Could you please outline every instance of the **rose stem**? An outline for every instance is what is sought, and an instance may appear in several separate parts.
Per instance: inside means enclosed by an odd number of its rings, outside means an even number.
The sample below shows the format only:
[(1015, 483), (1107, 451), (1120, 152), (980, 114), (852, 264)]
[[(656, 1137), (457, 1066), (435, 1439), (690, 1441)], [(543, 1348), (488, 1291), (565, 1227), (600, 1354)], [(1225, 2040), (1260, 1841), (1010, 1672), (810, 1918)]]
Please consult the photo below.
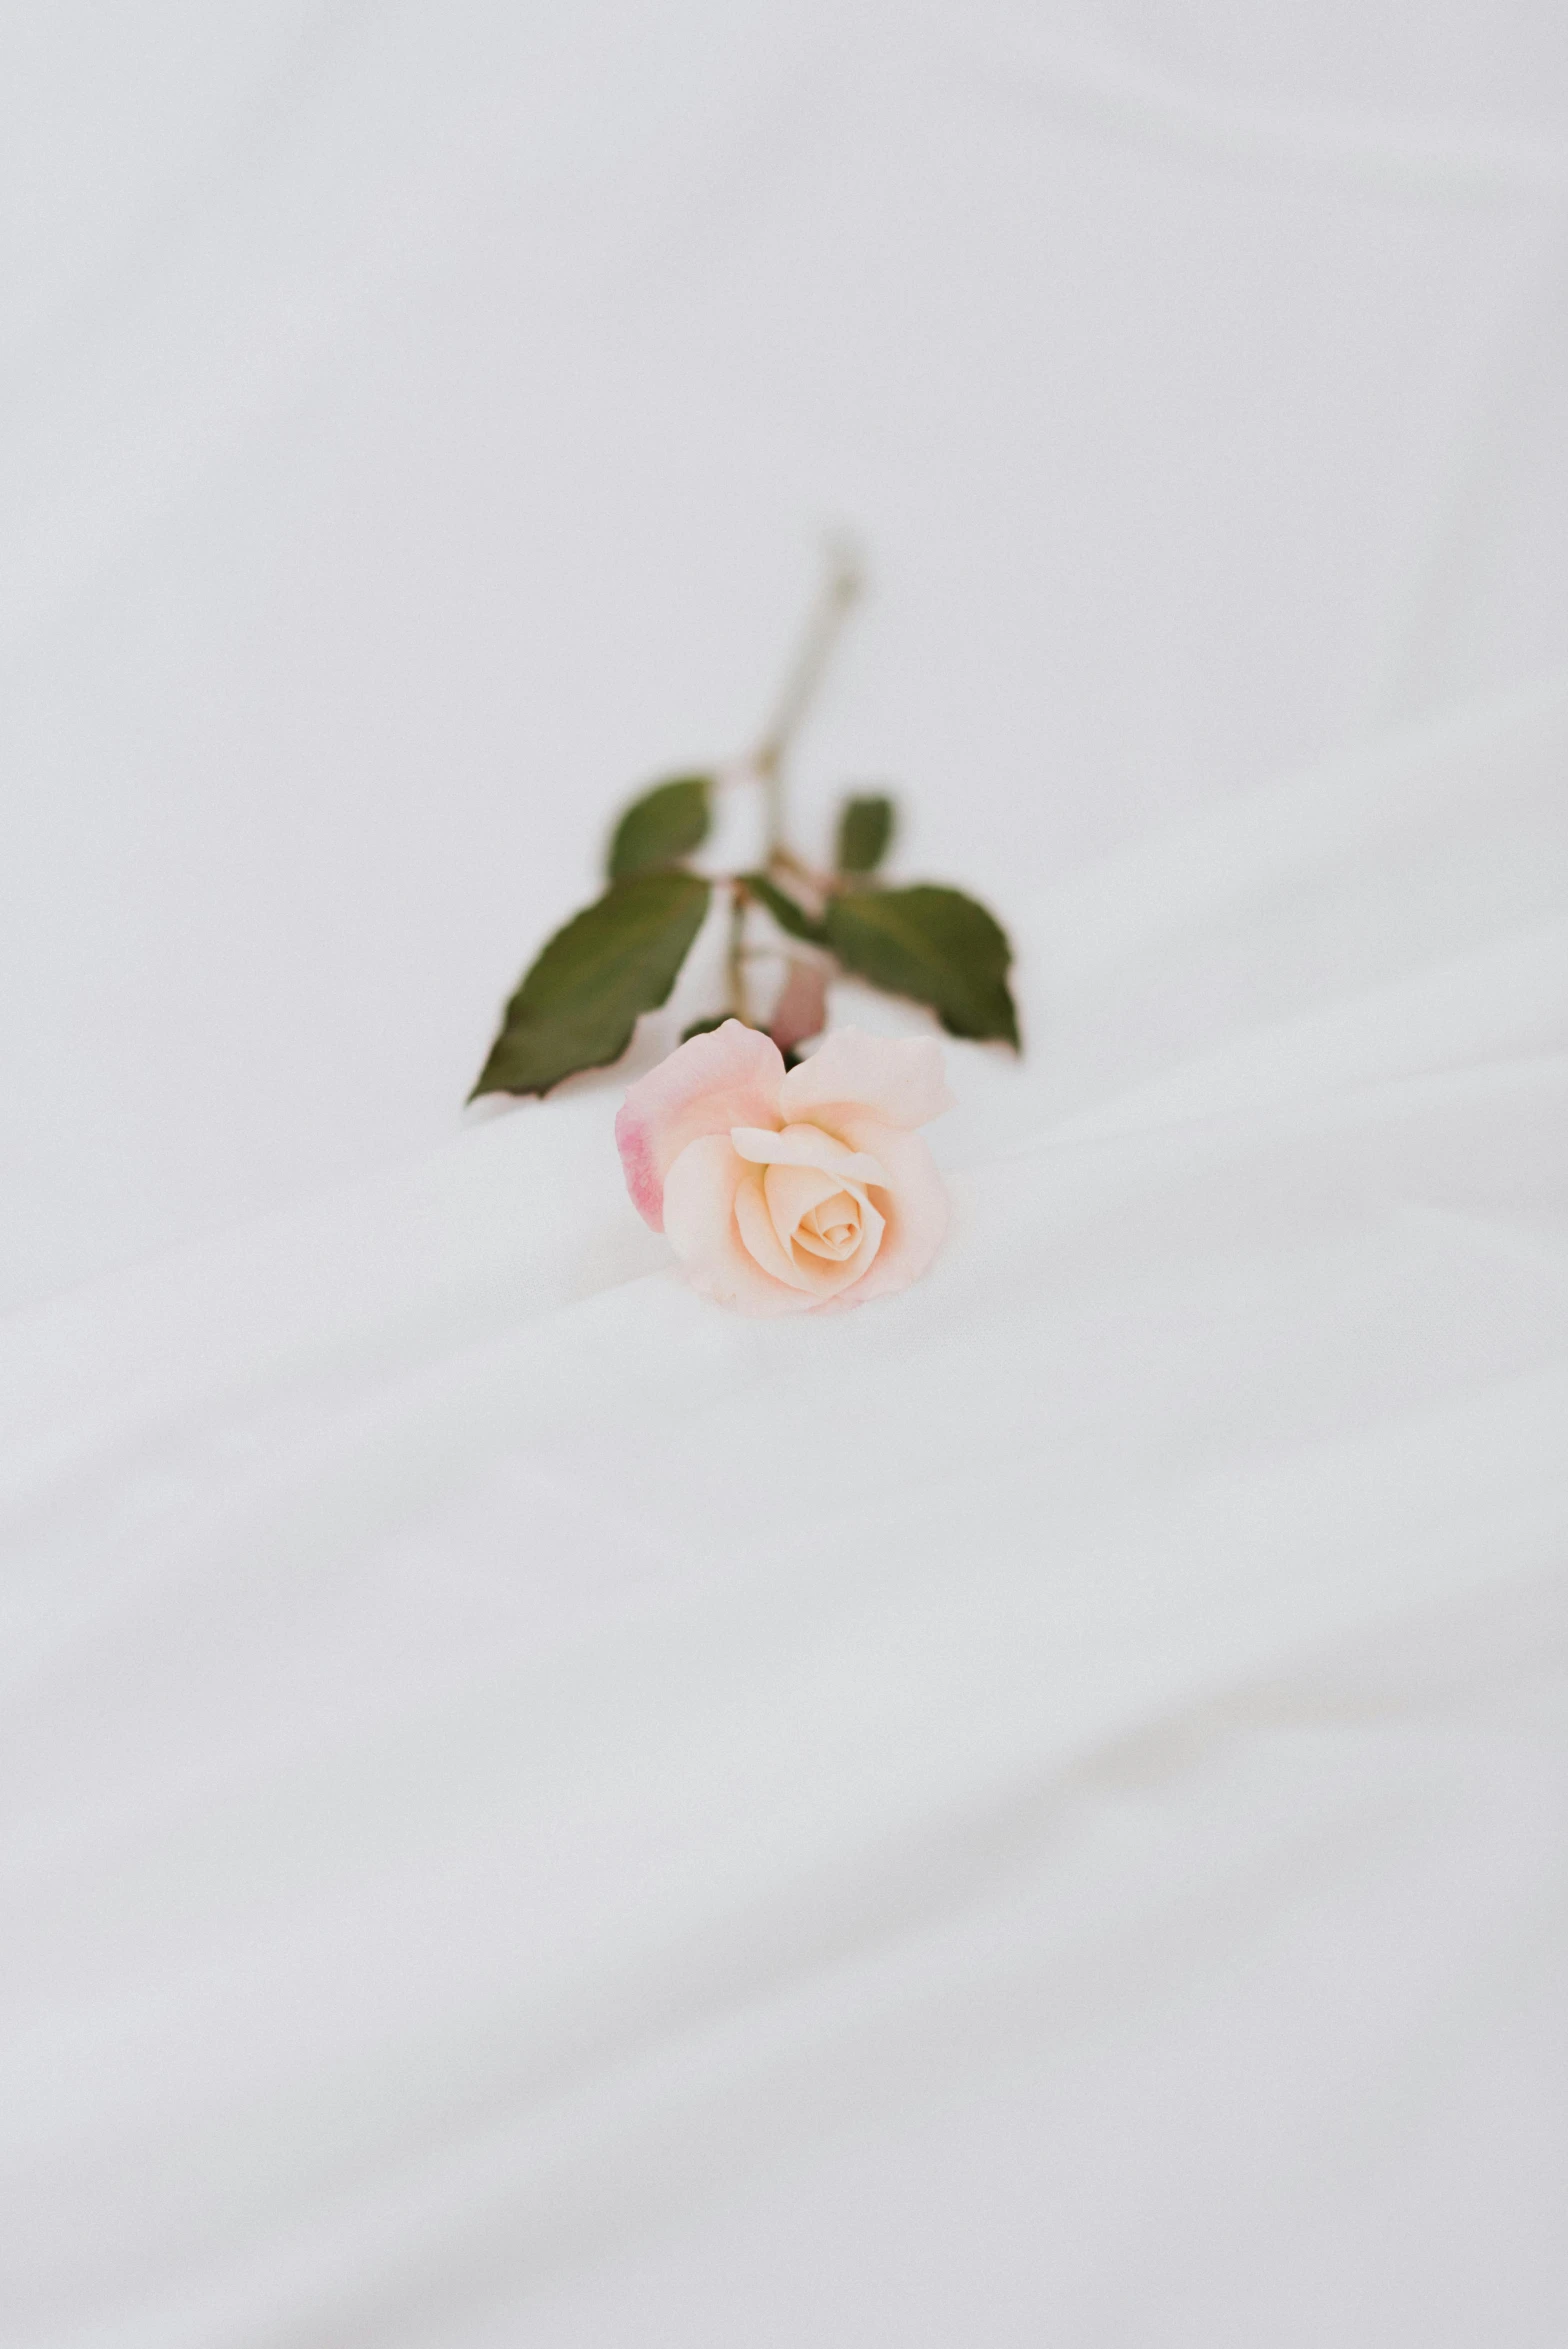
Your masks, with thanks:
[(820, 683), (847, 612), (863, 589), (863, 571), (850, 545), (839, 540), (828, 548), (829, 571), (809, 614), (793, 664), (788, 673), (772, 720), (754, 754), (753, 764), (765, 787), (768, 863), (785, 854), (783, 768), (786, 753)]
[(727, 968), (729, 1007), (732, 1015), (748, 1025), (749, 1019), (744, 967), (745, 954), (744, 941), (746, 893), (738, 879), (729, 883), (729, 931), (727, 953)]

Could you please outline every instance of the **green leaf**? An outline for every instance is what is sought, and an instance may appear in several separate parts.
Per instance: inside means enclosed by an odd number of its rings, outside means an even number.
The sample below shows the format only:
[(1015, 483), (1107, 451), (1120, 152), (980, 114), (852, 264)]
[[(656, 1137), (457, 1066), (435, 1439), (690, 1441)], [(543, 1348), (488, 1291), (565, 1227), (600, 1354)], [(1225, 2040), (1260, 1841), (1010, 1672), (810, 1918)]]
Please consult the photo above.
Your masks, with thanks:
[(814, 920), (764, 873), (754, 872), (740, 876), (747, 890), (764, 906), (781, 928), (790, 936), (819, 945), (824, 943), (826, 934), (822, 923)]
[(638, 1014), (664, 1004), (707, 911), (711, 886), (705, 878), (684, 872), (646, 873), (616, 884), (548, 940), (513, 996), (471, 1098), (490, 1093), (541, 1094), (578, 1070), (614, 1063), (629, 1044)]
[(847, 892), (830, 900), (824, 916), (828, 943), (846, 966), (886, 991), (908, 996), (931, 1007), (950, 1034), (971, 1039), (1001, 1039), (1018, 1049), (1017, 1012), (1006, 980), (1012, 952), (1005, 933), (981, 904), (953, 889), (922, 884), (908, 889)]
[(881, 795), (851, 797), (845, 802), (840, 815), (836, 859), (838, 872), (847, 875), (859, 875), (873, 872), (883, 861), (892, 839), (895, 819), (894, 804), (889, 797)]
[(693, 776), (666, 781), (631, 803), (619, 820), (608, 851), (607, 870), (611, 882), (674, 864), (700, 846), (708, 834), (710, 818), (710, 777)]

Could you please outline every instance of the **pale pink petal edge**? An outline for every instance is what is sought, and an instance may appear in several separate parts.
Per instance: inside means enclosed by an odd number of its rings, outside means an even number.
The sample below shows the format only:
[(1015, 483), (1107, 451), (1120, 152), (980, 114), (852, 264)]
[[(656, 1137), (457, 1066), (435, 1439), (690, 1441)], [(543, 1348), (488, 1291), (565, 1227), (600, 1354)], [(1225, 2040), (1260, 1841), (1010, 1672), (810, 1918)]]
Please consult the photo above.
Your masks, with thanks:
[(945, 1079), (941, 1046), (934, 1038), (883, 1039), (851, 1027), (833, 1031), (819, 1050), (784, 1076), (779, 1096), (780, 1112), (786, 1121), (815, 1120), (818, 1113), (839, 1108), (907, 1132), (952, 1108), (954, 1099)]
[(888, 1169), (889, 1185), (876, 1195), (888, 1218), (877, 1255), (863, 1278), (840, 1296), (842, 1305), (855, 1306), (909, 1286), (927, 1271), (946, 1235), (951, 1215), (949, 1194), (924, 1137), (866, 1124), (860, 1146), (874, 1151)]
[(656, 1231), (664, 1229), (664, 1190), (669, 1169), (694, 1140), (740, 1125), (765, 1126), (777, 1120), (779, 1091), (784, 1074), (782, 1055), (770, 1038), (732, 1018), (717, 1029), (691, 1039), (630, 1087), (616, 1119), (615, 1132), (629, 1195), (646, 1222)]

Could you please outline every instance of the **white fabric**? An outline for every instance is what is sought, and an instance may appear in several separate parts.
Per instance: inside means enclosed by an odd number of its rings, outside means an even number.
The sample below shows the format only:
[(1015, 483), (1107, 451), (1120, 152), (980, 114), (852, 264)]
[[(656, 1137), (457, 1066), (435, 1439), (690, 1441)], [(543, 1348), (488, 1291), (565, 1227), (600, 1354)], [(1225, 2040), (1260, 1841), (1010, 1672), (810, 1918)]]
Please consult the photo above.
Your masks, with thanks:
[[(1561, 442), (1568, 40), (1545, 7), (1385, 9), (1184, 7), (634, 10), (48, 8), (9, 21), (0, 156), (12, 187), (0, 729), (22, 816), (0, 874), (5, 1102), (0, 1825), (0, 2338), (23, 2349), (1057, 2343), (1076, 2349), (1556, 2349), (1568, 2325), (1568, 1184), (1568, 457)], [(746, 1325), (685, 1292), (620, 1187), (612, 1081), (457, 1121), (495, 1004), (541, 931), (580, 897), (617, 792), (746, 739), (810, 573), (811, 532), (836, 516), (863, 532), (878, 583), (803, 753), (795, 793), (808, 837), (845, 776), (895, 775), (911, 814), (904, 869), (972, 881), (1015, 932), (1028, 1056), (950, 1049), (957, 1109), (931, 1130), (959, 1215), (930, 1278), (864, 1314)], [(834, 1016), (920, 1026), (846, 987)]]

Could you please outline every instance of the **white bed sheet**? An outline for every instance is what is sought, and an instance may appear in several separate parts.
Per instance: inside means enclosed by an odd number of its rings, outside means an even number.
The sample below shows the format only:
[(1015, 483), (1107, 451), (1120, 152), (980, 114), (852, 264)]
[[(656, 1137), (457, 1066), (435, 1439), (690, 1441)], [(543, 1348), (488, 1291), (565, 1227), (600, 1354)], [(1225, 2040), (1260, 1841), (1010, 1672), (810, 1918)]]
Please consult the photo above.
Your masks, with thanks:
[[(6, 875), (8, 1113), (0, 1609), (0, 2337), (31, 2349), (931, 2343), (1557, 2349), (1568, 2320), (1568, 1185), (1568, 776), (1561, 276), (1568, 76), (1554, 16), (1443, 7), (1417, 57), (1397, 11), (1150, 12), (590, 12), (552, 29), (480, 9), (150, 11), (119, 55), (96, 11), (22, 21), (37, 235), (16, 238), (4, 728), (25, 815)], [(620, 1192), (607, 1081), (458, 1128), (450, 1113), (511, 967), (577, 890), (616, 776), (745, 734), (822, 518), (867, 532), (879, 587), (801, 767), (807, 821), (845, 772), (897, 771), (915, 806), (914, 865), (983, 886), (1016, 931), (1029, 1056), (951, 1049), (959, 1108), (936, 1130), (959, 1228), (930, 1280), (894, 1304), (816, 1326), (735, 1323), (684, 1292)], [(905, 1020), (845, 988), (837, 1016)]]

